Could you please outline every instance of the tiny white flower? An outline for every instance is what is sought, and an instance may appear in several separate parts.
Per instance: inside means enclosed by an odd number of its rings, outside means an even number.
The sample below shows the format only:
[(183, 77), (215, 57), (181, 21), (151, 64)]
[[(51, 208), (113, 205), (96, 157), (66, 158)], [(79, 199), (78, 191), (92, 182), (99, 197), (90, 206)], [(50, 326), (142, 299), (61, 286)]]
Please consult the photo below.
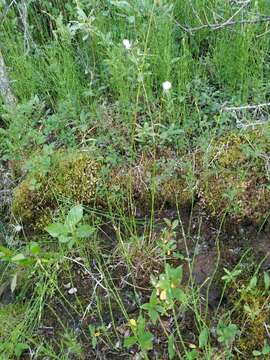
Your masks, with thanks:
[(20, 225), (15, 225), (14, 228), (15, 232), (19, 233), (20, 231), (21, 233), (22, 227), (21, 225)]
[(128, 39), (124, 39), (123, 41), (123, 45), (127, 50), (131, 49), (131, 44), (129, 40)]
[(69, 294), (72, 295), (77, 293), (77, 288), (70, 288), (68, 291)]
[(164, 82), (163, 82), (162, 86), (164, 91), (167, 92), (171, 89), (172, 85), (171, 82), (167, 81), (166, 81)]

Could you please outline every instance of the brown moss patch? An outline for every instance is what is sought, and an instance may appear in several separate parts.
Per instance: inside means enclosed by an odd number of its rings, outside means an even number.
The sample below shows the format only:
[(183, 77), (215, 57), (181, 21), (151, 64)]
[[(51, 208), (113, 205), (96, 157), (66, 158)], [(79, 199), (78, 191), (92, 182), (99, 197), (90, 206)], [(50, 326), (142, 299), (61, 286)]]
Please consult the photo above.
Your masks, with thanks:
[(213, 143), (207, 155), (208, 160), (204, 162), (200, 176), (200, 195), (203, 203), (213, 216), (219, 216), (226, 212), (234, 219), (238, 221), (247, 219), (256, 224), (261, 223), (268, 217), (270, 206), (270, 196), (269, 165), (268, 155), (270, 151), (270, 139), (267, 133), (263, 133), (258, 131), (250, 131), (243, 135), (235, 134), (231, 134)]
[(165, 208), (175, 207), (177, 203), (181, 207), (192, 201), (194, 190), (194, 184), (188, 181), (188, 173), (187, 162), (183, 159), (181, 159), (176, 156), (168, 158), (163, 158), (154, 159), (153, 157), (142, 155), (137, 163), (132, 166), (115, 169), (111, 174), (110, 188), (122, 194), (122, 200), (126, 206), (130, 205), (143, 212), (150, 211), (154, 206), (154, 210), (161, 210)]

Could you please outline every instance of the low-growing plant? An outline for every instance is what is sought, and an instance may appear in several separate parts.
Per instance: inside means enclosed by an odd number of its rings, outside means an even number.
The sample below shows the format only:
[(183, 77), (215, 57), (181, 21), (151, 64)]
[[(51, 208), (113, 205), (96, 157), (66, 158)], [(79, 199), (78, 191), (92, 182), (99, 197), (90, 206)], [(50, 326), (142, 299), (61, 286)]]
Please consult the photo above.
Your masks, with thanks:
[(80, 224), (83, 218), (83, 209), (82, 205), (77, 205), (72, 208), (68, 213), (65, 219), (65, 223), (53, 223), (47, 226), (45, 229), (53, 238), (57, 238), (60, 243), (69, 245), (68, 246), (70, 250), (76, 243), (78, 239), (88, 238), (95, 233), (96, 229), (88, 224)]

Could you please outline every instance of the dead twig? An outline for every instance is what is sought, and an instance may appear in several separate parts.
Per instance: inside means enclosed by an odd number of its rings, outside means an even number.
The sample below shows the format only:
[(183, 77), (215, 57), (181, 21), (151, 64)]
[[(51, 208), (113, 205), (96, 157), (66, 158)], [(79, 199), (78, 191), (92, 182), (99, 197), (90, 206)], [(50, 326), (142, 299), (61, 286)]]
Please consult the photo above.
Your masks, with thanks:
[(88, 269), (84, 264), (77, 260), (69, 257), (64, 256), (64, 259), (68, 260), (82, 267), (87, 274), (90, 275), (90, 276), (95, 282), (97, 284), (103, 289), (107, 291), (107, 290), (98, 279), (97, 280), (94, 276)]
[(7, 106), (15, 106), (17, 101), (16, 97), (15, 96), (12, 91), (5, 64), (3, 56), (0, 48), (0, 97), (2, 97), (4, 101)]
[(251, 110), (258, 110), (262, 108), (269, 107), (270, 107), (270, 103), (262, 103), (260, 104), (244, 105), (236, 107), (235, 106), (229, 107), (223, 107), (221, 111), (228, 111), (226, 112), (234, 111)]
[(186, 32), (192, 35), (193, 33), (204, 29), (208, 29), (212, 31), (223, 29), (223, 28), (241, 24), (254, 24), (259, 23), (270, 22), (270, 16), (265, 16), (267, 17), (261, 17), (254, 19), (233, 20), (229, 21), (228, 20), (222, 23), (210, 24), (205, 24), (195, 27), (187, 27), (183, 25), (176, 21), (176, 25)]

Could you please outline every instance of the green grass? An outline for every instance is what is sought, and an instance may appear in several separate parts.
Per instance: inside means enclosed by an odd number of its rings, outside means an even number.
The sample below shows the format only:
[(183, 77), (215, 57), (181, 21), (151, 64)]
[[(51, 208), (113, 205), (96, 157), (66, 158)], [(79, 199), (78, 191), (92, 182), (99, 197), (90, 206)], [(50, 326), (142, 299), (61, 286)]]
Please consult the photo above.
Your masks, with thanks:
[[(27, 2), (27, 33), (22, 22), (22, 7), (14, 2), (0, 22), (0, 43), (12, 89), (17, 99), (17, 105), (8, 109), (0, 99), (0, 163), (12, 177), (11, 182), (0, 172), (1, 230), (0, 266), (0, 359), (89, 359), (100, 357), (108, 359), (128, 358), (153, 359), (245, 359), (269, 357), (269, 277), (265, 259), (269, 211), (269, 106), (232, 111), (225, 108), (269, 103), (269, 24), (270, 8), (267, 0), (241, 2), (213, 0), (65, 1), (51, 1)], [(53, 165), (59, 151), (63, 154), (84, 152), (98, 164), (94, 196), (77, 193), (80, 184), (69, 182), (72, 189), (56, 189), (50, 179), (80, 178), (71, 165), (55, 174)], [(25, 201), (22, 205), (36, 204), (28, 222), (12, 210), (19, 192)], [(83, 214), (69, 232), (65, 228), (66, 214), (83, 198)], [(63, 224), (60, 233), (51, 237), (45, 226), (51, 223)], [(166, 80), (173, 86), (167, 92), (162, 89)], [(84, 237), (76, 232), (83, 223)], [(131, 48), (127, 49), (122, 42), (130, 40)], [(82, 169), (84, 180), (92, 176)], [(12, 194), (2, 199), (2, 193)], [(95, 230), (86, 234), (87, 227)]]

